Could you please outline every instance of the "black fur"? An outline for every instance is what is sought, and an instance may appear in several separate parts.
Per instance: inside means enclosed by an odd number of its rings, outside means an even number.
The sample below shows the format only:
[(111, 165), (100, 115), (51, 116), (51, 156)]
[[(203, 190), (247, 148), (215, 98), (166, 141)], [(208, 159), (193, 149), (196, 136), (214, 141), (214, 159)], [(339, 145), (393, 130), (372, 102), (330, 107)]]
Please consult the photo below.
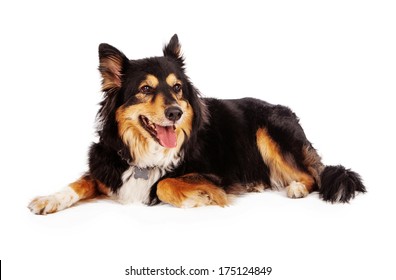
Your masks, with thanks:
[(89, 165), (90, 175), (94, 178), (105, 184), (107, 186), (113, 191), (117, 191), (117, 189), (121, 186), (122, 182), (121, 178), (122, 174), (129, 166), (126, 160), (123, 159), (115, 150), (101, 142), (92, 144), (90, 149), (89, 156)]
[(365, 193), (366, 189), (362, 183), (360, 175), (340, 165), (336, 166), (326, 166), (321, 175), (321, 187), (319, 192), (322, 199), (333, 203), (336, 202), (347, 202), (354, 197), (357, 192)]

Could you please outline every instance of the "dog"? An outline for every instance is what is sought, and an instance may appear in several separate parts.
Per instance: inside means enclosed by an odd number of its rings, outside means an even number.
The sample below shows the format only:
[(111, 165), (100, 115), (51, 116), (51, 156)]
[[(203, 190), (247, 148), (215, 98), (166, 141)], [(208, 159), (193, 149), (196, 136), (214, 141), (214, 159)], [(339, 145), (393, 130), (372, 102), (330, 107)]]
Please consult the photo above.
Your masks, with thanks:
[(260, 192), (267, 188), (285, 189), (289, 198), (302, 198), (316, 190), (324, 201), (347, 203), (358, 193), (365, 193), (366, 189), (362, 182), (360, 175), (342, 166), (325, 166), (312, 144), (308, 141), (296, 115), (287, 107), (251, 98), (224, 100), (202, 97), (185, 72), (185, 64), (177, 34), (163, 47), (163, 56), (130, 60), (119, 50), (108, 44), (99, 44), (99, 69), (102, 80), (103, 99), (98, 112), (98, 142), (92, 144), (89, 150), (89, 170), (79, 179), (53, 195), (38, 197), (32, 200), (28, 207), (34, 214), (49, 214), (65, 209), (82, 200), (103, 196), (112, 198), (122, 203), (138, 202), (149, 205), (165, 203), (178, 207), (195, 207), (209, 205), (225, 206), (229, 204), (229, 196), (252, 192)]

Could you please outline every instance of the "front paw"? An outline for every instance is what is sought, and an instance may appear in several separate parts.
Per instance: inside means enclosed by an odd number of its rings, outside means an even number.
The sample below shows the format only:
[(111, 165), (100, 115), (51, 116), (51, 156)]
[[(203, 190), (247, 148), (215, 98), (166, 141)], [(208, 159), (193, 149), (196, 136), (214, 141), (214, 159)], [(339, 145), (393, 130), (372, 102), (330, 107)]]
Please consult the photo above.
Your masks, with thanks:
[(197, 189), (191, 191), (183, 192), (183, 199), (178, 203), (180, 208), (190, 208), (203, 206), (210, 205), (218, 205), (222, 207), (227, 206), (227, 199), (226, 194), (221, 190), (217, 190)]
[(182, 180), (173, 178), (171, 178), (160, 181), (157, 187), (157, 194), (159, 199), (163, 202), (171, 204), (177, 207), (184, 208), (188, 208), (204, 206), (209, 205), (217, 205), (223, 207), (228, 205), (228, 199), (226, 194), (224, 190), (212, 184), (191, 184), (187, 183)]
[(56, 199), (55, 195), (52, 195), (48, 196), (38, 197), (32, 200), (28, 206), (28, 207), (32, 213), (40, 215), (44, 215), (56, 212), (60, 210), (60, 202)]
[(53, 195), (37, 197), (31, 201), (28, 207), (32, 213), (40, 215), (44, 215), (54, 213), (69, 207), (78, 201), (79, 197), (77, 193), (69, 187), (64, 189), (64, 190), (54, 194)]

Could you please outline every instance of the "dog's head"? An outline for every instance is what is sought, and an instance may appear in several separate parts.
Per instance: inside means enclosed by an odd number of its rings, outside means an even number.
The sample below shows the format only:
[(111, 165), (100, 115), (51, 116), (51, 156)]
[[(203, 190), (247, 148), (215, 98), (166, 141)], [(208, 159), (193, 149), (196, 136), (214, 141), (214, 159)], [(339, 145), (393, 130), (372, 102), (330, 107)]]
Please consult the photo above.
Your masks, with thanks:
[(117, 142), (114, 138), (115, 133), (129, 151), (132, 161), (146, 160), (154, 153), (161, 153), (165, 154), (178, 152), (192, 134), (194, 129), (202, 125), (203, 114), (203, 107), (199, 98), (197, 90), (193, 87), (184, 71), (184, 63), (177, 35), (174, 35), (163, 50), (164, 56), (133, 60), (129, 60), (122, 52), (107, 44), (100, 44), (99, 49), (99, 57), (100, 61), (99, 70), (102, 76), (102, 89), (104, 93), (104, 99), (98, 116), (103, 125), (99, 132), (103, 139), (108, 139), (112, 142)]

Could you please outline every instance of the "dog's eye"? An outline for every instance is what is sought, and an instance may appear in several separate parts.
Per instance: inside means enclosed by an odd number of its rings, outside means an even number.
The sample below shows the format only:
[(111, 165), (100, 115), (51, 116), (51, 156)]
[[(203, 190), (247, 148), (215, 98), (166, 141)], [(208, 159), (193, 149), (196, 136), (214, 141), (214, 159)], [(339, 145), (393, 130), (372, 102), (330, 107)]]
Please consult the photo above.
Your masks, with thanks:
[(182, 88), (181, 84), (176, 84), (173, 86), (173, 90), (175, 93), (179, 93), (180, 92)]
[(151, 93), (153, 90), (153, 88), (147, 85), (143, 86), (142, 86), (139, 91), (142, 93), (147, 94)]

